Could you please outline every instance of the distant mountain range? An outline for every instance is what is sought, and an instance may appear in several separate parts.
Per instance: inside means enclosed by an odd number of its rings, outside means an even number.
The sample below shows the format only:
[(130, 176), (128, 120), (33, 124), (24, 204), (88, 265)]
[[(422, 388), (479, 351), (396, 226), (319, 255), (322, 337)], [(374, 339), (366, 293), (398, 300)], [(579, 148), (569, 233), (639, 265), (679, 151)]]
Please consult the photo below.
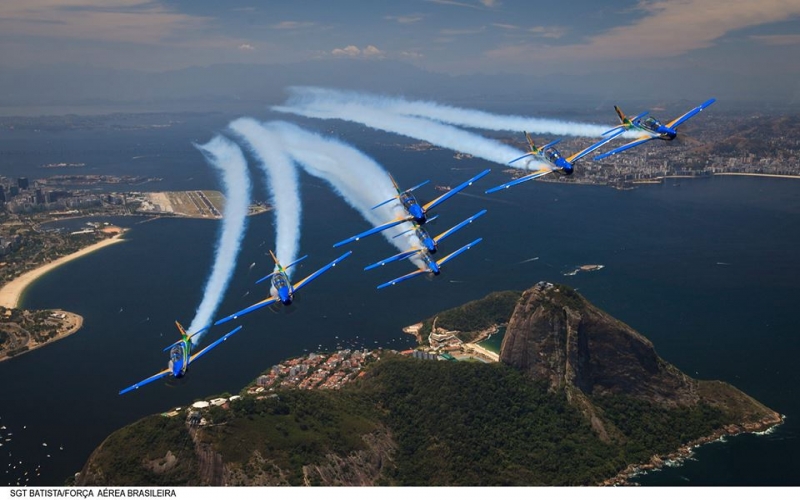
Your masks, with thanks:
[[(679, 80), (667, 69), (640, 73), (632, 69), (627, 75), (612, 71), (589, 75), (557, 75), (483, 74), (456, 76), (428, 71), (409, 64), (393, 61), (326, 60), (271, 65), (219, 64), (206, 67), (192, 67), (161, 72), (108, 69), (67, 65), (42, 66), (0, 72), (0, 114), (9, 115), (2, 108), (23, 109), (27, 107), (68, 106), (107, 107), (116, 111), (122, 106), (150, 111), (240, 111), (280, 103), (285, 99), (284, 88), (294, 85), (313, 85), (430, 99), (509, 112), (531, 112), (529, 108), (518, 109), (520, 101), (536, 105), (535, 109), (547, 112), (547, 104), (583, 109), (614, 104), (646, 104), (650, 106), (678, 100), (692, 102), (713, 97), (739, 105), (756, 102), (761, 108), (779, 105), (778, 109), (800, 105), (794, 82), (778, 77), (767, 80), (721, 73), (699, 68), (689, 78)], [(771, 90), (753, 97), (752, 88), (762, 88), (768, 84)]]

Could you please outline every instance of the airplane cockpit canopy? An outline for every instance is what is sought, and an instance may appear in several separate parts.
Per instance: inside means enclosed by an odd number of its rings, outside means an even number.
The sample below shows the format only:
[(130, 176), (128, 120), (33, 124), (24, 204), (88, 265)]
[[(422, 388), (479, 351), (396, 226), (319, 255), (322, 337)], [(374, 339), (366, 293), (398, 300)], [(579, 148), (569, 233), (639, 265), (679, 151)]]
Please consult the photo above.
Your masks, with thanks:
[(287, 278), (281, 273), (279, 273), (274, 275), (271, 281), (273, 286), (277, 289), (285, 287), (288, 287), (289, 284)]
[(643, 125), (647, 128), (651, 130), (657, 130), (661, 125), (661, 123), (656, 119), (652, 117), (648, 117), (645, 121), (644, 119)]

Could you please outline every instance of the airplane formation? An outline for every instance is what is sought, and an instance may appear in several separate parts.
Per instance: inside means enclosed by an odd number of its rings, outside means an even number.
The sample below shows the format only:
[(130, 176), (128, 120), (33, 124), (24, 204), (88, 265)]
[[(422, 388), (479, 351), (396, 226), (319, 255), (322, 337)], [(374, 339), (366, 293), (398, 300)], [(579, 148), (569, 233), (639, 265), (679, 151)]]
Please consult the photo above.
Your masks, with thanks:
[[(429, 215), (430, 211), (488, 174), (489, 168), (426, 204), (420, 204), (412, 192), (427, 184), (428, 180), (402, 191), (394, 178), (390, 176), (397, 194), (371, 208), (374, 209), (394, 202), (406, 214), (334, 244), (333, 247), (339, 247), (405, 223), (412, 226), (392, 238), (414, 233), (420, 243), (405, 251), (365, 267), (364, 270), (372, 270), (394, 261), (410, 260), (417, 266), (417, 270), (377, 286), (382, 289), (421, 275), (439, 275), (443, 265), (481, 242), (481, 237), (439, 259), (434, 258), (439, 249), (439, 243), (485, 214), (485, 209), (432, 238), (424, 226), (439, 215)], [(524, 132), (530, 152), (507, 162), (511, 164), (527, 158), (526, 164), (538, 167), (530, 174), (484, 191), (489, 194), (550, 174), (570, 176), (577, 162), (626, 132), (638, 133), (636, 140), (592, 158), (599, 161), (655, 139), (670, 141), (677, 137), (677, 127), (715, 102), (712, 98), (665, 124), (653, 117), (646, 111), (630, 119), (618, 107), (614, 106), (621, 124), (605, 132), (601, 140), (566, 158), (554, 147), (561, 139), (537, 147), (529, 134)], [(280, 304), (290, 306), (297, 292), (351, 255), (354, 251), (349, 251), (305, 278), (293, 284), (286, 271), (308, 257), (304, 256), (283, 267), (274, 253), (269, 251), (276, 266), (274, 272), (258, 280), (256, 285), (269, 280), (272, 290), (265, 299), (215, 322), (214, 326), (223, 324), (265, 307)], [(192, 356), (192, 337), (204, 332), (207, 328), (188, 334), (176, 320), (181, 339), (163, 350), (169, 352), (168, 368), (120, 391), (121, 395), (165, 377), (183, 378), (190, 364), (222, 343), (240, 330), (242, 326), (237, 327)]]

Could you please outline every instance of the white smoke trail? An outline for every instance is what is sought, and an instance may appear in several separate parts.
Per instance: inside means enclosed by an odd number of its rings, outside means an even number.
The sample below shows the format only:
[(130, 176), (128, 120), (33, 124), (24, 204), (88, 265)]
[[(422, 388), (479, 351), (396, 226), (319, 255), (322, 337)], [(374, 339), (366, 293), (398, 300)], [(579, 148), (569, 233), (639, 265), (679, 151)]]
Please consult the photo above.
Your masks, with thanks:
[(290, 97), (286, 105), (297, 108), (318, 109), (334, 106), (338, 109), (353, 106), (365, 107), (397, 115), (421, 117), (453, 125), (487, 130), (520, 132), (524, 130), (537, 134), (553, 134), (558, 136), (599, 137), (612, 126), (512, 115), (503, 115), (440, 104), (432, 101), (415, 101), (377, 95), (312, 87), (289, 87)]
[[(299, 246), (302, 207), (300, 198), (298, 177), (296, 169), (276, 134), (262, 126), (259, 122), (250, 118), (241, 118), (231, 123), (229, 128), (244, 141), (259, 162), (259, 166), (266, 176), (266, 184), (271, 197), (270, 202), (274, 209), (275, 227), (276, 227), (275, 252), (278, 259), (284, 266), (296, 260)], [(295, 268), (286, 270), (290, 278)]]
[[(240, 148), (230, 141), (221, 136), (217, 136), (204, 145), (194, 144), (203, 154), (210, 165), (218, 171), (221, 177), (225, 198), (224, 212), (212, 269), (205, 286), (204, 295), (189, 328), (189, 332), (195, 332), (209, 325), (226, 291), (234, 270), (245, 231), (251, 188), (246, 161)], [(203, 334), (192, 337), (193, 344), (198, 344)]]
[(360, 123), (373, 128), (429, 142), (436, 145), (462, 152), (503, 165), (512, 159), (522, 156), (523, 152), (510, 146), (452, 126), (422, 118), (398, 115), (356, 104), (344, 105), (328, 102), (318, 102), (313, 104), (306, 104), (291, 106), (275, 106), (274, 110), (318, 119), (338, 119)]
[[(397, 193), (386, 171), (376, 162), (355, 148), (337, 140), (325, 138), (285, 122), (270, 122), (264, 126), (279, 136), (288, 154), (310, 174), (328, 182), (340, 196), (374, 226), (387, 222), (395, 218), (407, 215), (404, 209), (396, 203), (387, 204), (374, 210), (370, 208), (397, 195)], [(404, 237), (394, 238), (392, 237), (412, 227), (408, 222), (382, 232), (387, 240), (403, 252), (414, 246), (421, 247), (421, 243), (412, 231)]]

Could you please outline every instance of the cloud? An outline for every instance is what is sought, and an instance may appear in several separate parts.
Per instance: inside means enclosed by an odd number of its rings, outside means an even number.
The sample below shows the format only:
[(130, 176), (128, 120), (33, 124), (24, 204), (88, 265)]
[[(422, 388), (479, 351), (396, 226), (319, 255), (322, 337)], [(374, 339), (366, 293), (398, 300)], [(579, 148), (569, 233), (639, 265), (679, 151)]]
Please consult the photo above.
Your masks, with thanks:
[(412, 14), (414, 15), (396, 16), (385, 16), (384, 19), (386, 20), (395, 21), (400, 24), (409, 24), (416, 23), (424, 19), (425, 16), (421, 14)]
[(385, 53), (373, 45), (368, 45), (363, 50), (354, 45), (349, 45), (345, 47), (333, 49), (331, 52), (332, 55), (338, 57), (363, 58), (381, 58), (385, 56)]
[(479, 0), (481, 4), (482, 4), (486, 7), (491, 8), (500, 6), (500, 2), (499, 2), (495, 0)]
[(362, 54), (367, 57), (383, 56), (383, 52), (381, 51), (376, 47), (372, 45), (368, 45), (364, 50), (363, 48)]
[(496, 23), (492, 23), (492, 26), (507, 30), (515, 30), (519, 29), (519, 26), (508, 24)]
[[(444, 5), (449, 5), (474, 9), (485, 10), (485, 7), (469, 3), (461, 2), (453, 0), (425, 0), (431, 3), (434, 3)], [(484, 2), (487, 1), (490, 3), (495, 3), (490, 0), (481, 0), (481, 3), (485, 5)]]
[(527, 29), (528, 32), (540, 37), (557, 39), (560, 38), (565, 34), (566, 30), (565, 28), (557, 26), (537, 26)]
[(349, 45), (342, 49), (338, 48), (334, 49), (331, 53), (335, 56), (339, 56), (356, 57), (361, 54), (361, 50), (357, 47), (353, 45)]
[[(504, 47), (486, 52), (486, 57), (501, 59), (518, 58), (558, 60), (623, 59), (678, 56), (694, 50), (713, 46), (716, 41), (728, 33), (745, 28), (781, 21), (800, 14), (800, 3), (790, 0), (763, 0), (756, 2), (749, 0), (657, 0), (649, 2), (640, 2), (633, 11), (641, 16), (630, 24), (616, 27), (592, 37), (585, 43), (549, 47), (547, 51), (535, 50), (534, 44), (524, 44)], [(552, 32), (550, 37), (554, 37), (558, 32)]]
[(402, 51), (401, 53), (400, 51), (400, 56), (404, 58), (415, 59), (419, 59), (425, 57), (422, 53), (414, 51)]
[(767, 45), (776, 46), (793, 45), (800, 44), (800, 35), (796, 34), (786, 34), (784, 35), (756, 35), (750, 36), (750, 38), (760, 43)]
[(285, 21), (284, 21), (281, 22), (270, 26), (273, 29), (286, 30), (307, 29), (316, 26), (316, 23), (312, 22)]
[(486, 31), (486, 26), (482, 26), (478, 28), (468, 29), (443, 29), (439, 32), (443, 35), (450, 36), (454, 36), (469, 35), (478, 34), (482, 33)]
[(238, 46), (238, 50), (245, 51), (254, 51), (255, 49), (255, 47), (254, 46), (250, 44), (245, 43)]

